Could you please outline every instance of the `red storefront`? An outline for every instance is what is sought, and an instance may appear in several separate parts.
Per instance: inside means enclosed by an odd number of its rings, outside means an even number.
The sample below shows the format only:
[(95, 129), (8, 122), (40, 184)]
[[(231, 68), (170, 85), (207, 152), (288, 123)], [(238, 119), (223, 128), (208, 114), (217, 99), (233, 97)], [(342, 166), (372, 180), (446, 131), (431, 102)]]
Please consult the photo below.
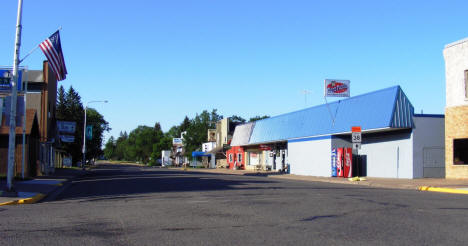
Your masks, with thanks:
[(234, 146), (226, 152), (227, 162), (229, 169), (245, 169), (245, 164), (244, 151), (243, 147), (238, 146)]

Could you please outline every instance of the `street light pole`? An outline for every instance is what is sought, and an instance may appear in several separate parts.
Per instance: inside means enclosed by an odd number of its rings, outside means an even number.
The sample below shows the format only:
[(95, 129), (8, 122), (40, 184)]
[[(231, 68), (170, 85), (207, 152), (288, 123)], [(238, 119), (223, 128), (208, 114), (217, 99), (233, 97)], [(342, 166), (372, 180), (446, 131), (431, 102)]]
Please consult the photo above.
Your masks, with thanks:
[(12, 92), (11, 96), (10, 123), (9, 135), (8, 156), (7, 179), (7, 187), (8, 191), (13, 191), (13, 186), (12, 181), (14, 173), (15, 154), (16, 122), (17, 94), (18, 73), (19, 59), (21, 40), (22, 23), (21, 25), (22, 17), (22, 6), (23, 2), (22, 0), (18, 0), (18, 4), (17, 21), (16, 30), (15, 47), (14, 56), (13, 73), (11, 79)]
[(97, 103), (99, 102), (106, 103), (109, 101), (105, 100), (103, 101), (90, 101), (86, 103), (84, 115), (84, 119), (83, 134), (83, 143), (82, 154), (83, 158), (82, 163), (82, 167), (83, 171), (85, 169), (86, 157), (86, 128), (87, 116), (87, 112), (88, 104), (93, 103)]

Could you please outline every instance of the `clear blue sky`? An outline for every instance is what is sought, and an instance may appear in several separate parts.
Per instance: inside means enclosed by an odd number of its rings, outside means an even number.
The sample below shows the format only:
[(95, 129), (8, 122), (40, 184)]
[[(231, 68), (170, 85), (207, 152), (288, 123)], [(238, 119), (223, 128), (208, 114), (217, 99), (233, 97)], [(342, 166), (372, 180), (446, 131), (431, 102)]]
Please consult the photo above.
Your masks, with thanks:
[[(239, 0), (235, 1), (204, 0), (178, 1), (135, 0), (131, 1), (102, 1), (24, 0), (22, 57), (62, 25), (62, 45), (69, 74), (60, 84), (67, 88), (71, 85), (78, 90), (84, 102), (92, 100), (109, 100), (109, 104), (92, 104), (110, 123), (112, 130), (108, 135), (118, 136), (120, 131), (129, 131), (140, 125), (152, 125), (160, 121), (164, 131), (181, 122), (186, 114), (191, 117), (203, 110), (216, 108), (224, 117), (236, 114), (246, 118), (257, 115), (276, 115), (304, 108), (306, 104), (300, 90), (309, 90), (307, 106), (323, 104), (323, 79), (328, 78), (351, 80), (351, 94), (356, 95), (396, 85), (401, 86), (419, 113), (444, 113), (445, 97), (445, 73), (442, 52), (444, 45), (468, 36), (468, 0), (454, 1), (298, 1), (294, 0), (274, 1)], [(0, 17), (0, 65), (12, 65), (13, 55), (17, 0), (2, 1), (2, 13)], [(32, 69), (41, 69), (44, 54), (38, 50), (22, 63)]]

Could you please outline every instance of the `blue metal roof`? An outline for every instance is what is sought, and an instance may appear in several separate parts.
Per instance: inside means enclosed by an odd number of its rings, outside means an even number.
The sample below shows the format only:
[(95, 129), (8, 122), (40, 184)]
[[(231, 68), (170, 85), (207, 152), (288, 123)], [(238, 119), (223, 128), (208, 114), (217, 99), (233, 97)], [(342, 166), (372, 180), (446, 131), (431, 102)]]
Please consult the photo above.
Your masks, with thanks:
[(413, 122), (412, 117), (414, 113), (414, 109), (408, 99), (399, 86), (392, 87), (345, 99), (326, 104), (320, 105), (302, 110), (281, 115), (257, 121), (252, 132), (250, 139), (249, 144), (253, 144), (278, 141), (283, 141), (291, 139), (350, 132), (352, 126), (361, 126), (362, 131), (385, 128), (413, 128)]

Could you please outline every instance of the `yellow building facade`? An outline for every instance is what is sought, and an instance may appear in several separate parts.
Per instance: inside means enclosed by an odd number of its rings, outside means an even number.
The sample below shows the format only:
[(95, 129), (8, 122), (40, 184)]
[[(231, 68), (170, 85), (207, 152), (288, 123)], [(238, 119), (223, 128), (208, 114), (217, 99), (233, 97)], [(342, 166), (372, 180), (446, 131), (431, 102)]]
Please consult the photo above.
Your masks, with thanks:
[(446, 178), (455, 179), (464, 178), (468, 178), (468, 38), (446, 45), (443, 53), (445, 61), (446, 75), (446, 96), (445, 119), (445, 148), (446, 170)]

